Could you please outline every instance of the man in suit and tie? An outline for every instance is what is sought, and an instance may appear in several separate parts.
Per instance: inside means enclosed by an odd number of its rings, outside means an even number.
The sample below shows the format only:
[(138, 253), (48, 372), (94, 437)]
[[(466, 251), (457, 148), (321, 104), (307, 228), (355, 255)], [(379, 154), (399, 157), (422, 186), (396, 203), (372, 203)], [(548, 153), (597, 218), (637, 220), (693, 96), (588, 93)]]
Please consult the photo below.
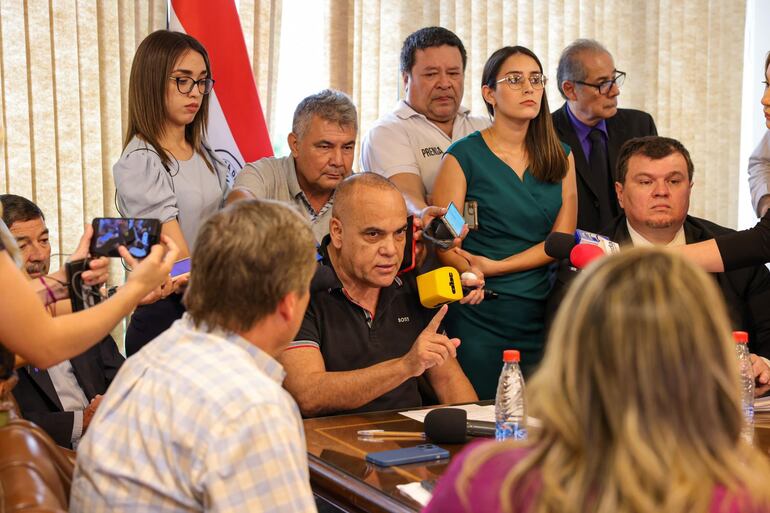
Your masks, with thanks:
[(620, 212), (614, 189), (614, 178), (616, 162), (620, 147), (631, 138), (658, 134), (652, 115), (641, 111), (617, 108), (617, 99), (626, 74), (616, 69), (612, 55), (597, 41), (586, 39), (577, 39), (562, 52), (558, 65), (557, 82), (559, 90), (566, 101), (563, 106), (552, 114), (555, 127), (560, 139), (571, 147), (574, 155), (577, 175), (578, 207), (577, 227), (595, 233), (606, 227)]
[[(43, 428), (59, 445), (74, 449), (85, 432), (100, 403), (102, 397), (124, 360), (111, 336), (107, 336), (104, 340), (79, 356), (45, 370), (28, 366), (18, 369), (18, 385), (12, 390), (22, 416)], [(42, 211), (32, 201), (17, 195), (0, 195), (3, 210), (3, 220), (16, 239), (24, 260), (24, 268), (31, 279), (38, 279), (49, 272), (51, 252), (48, 229)], [(65, 313), (58, 303), (57, 310), (50, 313)]]
[[(618, 160), (615, 188), (622, 212), (602, 233), (622, 246), (673, 246), (696, 243), (734, 231), (688, 214), (694, 167), (688, 150), (677, 140), (661, 137), (644, 137), (631, 140), (622, 148)], [(734, 329), (749, 332), (749, 347), (752, 353), (770, 359), (770, 271), (763, 265), (712, 274), (723, 294)], [(770, 390), (770, 368), (752, 355), (759, 393)]]

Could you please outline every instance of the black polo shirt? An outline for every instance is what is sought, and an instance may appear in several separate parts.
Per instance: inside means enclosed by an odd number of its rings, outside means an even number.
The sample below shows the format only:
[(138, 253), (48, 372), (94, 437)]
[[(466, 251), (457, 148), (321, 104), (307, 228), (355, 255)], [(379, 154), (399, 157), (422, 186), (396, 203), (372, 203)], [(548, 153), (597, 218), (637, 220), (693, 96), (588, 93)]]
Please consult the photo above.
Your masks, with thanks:
[[(311, 347), (321, 350), (327, 372), (348, 371), (366, 368), (384, 361), (400, 357), (407, 353), (435, 313), (420, 305), (414, 273), (408, 273), (395, 279), (393, 284), (381, 290), (374, 318), (367, 310), (350, 299), (335, 272), (326, 252), (328, 236), (321, 245), (322, 259), (311, 284), (311, 298), (299, 332), (287, 350), (299, 347)], [(358, 409), (340, 413), (349, 413), (418, 407), (422, 405), (417, 378), (410, 378), (399, 386)]]

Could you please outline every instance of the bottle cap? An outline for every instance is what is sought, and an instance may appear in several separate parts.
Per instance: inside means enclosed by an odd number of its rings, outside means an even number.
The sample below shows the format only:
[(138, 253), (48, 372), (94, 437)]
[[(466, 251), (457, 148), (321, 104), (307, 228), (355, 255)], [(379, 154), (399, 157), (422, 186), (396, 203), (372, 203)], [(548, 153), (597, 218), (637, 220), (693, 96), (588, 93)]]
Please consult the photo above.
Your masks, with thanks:
[(734, 341), (739, 344), (746, 344), (748, 343), (748, 339), (749, 337), (747, 332), (743, 331), (733, 331), (732, 334)]
[(520, 360), (520, 354), (518, 350), (505, 350), (503, 353), (503, 363), (517, 362), (521, 361)]

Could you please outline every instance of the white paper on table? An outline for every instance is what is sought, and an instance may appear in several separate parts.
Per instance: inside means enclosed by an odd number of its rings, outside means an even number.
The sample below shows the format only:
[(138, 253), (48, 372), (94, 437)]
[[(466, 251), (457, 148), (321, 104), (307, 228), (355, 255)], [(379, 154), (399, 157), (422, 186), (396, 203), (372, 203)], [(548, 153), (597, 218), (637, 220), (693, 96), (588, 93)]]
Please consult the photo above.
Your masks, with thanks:
[(754, 406), (755, 412), (770, 412), (770, 396), (766, 396), (759, 398), (755, 399)]
[[(495, 423), (495, 409), (494, 404), (486, 405), (482, 406), (477, 404), (465, 404), (467, 405), (450, 406), (454, 408), (464, 409), (467, 413), (467, 420), (491, 422)], [(427, 408), (427, 409), (404, 411), (398, 413), (401, 415), (423, 423), (428, 412), (439, 408)], [(540, 426), (540, 421), (532, 417), (527, 417), (527, 425), (534, 427)]]
[(412, 483), (397, 485), (397, 488), (400, 492), (416, 501), (422, 506), (426, 506), (430, 501), (432, 494), (424, 488), (420, 482), (412, 482)]

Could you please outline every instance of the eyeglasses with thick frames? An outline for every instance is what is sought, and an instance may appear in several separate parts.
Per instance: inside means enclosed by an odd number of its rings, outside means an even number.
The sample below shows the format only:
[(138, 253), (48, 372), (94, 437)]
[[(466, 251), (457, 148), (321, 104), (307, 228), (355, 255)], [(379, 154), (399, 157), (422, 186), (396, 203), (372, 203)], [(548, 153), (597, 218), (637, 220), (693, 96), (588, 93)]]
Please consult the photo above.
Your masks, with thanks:
[(601, 95), (607, 95), (615, 84), (619, 89), (623, 84), (627, 73), (615, 69), (615, 74), (613, 78), (609, 80), (604, 81), (598, 84), (593, 84), (581, 81), (574, 81), (574, 83), (595, 88), (598, 90)]
[(197, 84), (199, 92), (204, 95), (210, 93), (213, 88), (215, 81), (208, 77), (197, 80), (194, 80), (190, 77), (172, 77), (168, 80), (175, 80), (177, 89), (181, 94), (189, 94)]
[(531, 73), (527, 78), (521, 73), (511, 73), (496, 81), (496, 85), (505, 81), (511, 89), (516, 90), (523, 89), (524, 81), (528, 80), (533, 89), (543, 89), (547, 82), (547, 77), (540, 73)]

